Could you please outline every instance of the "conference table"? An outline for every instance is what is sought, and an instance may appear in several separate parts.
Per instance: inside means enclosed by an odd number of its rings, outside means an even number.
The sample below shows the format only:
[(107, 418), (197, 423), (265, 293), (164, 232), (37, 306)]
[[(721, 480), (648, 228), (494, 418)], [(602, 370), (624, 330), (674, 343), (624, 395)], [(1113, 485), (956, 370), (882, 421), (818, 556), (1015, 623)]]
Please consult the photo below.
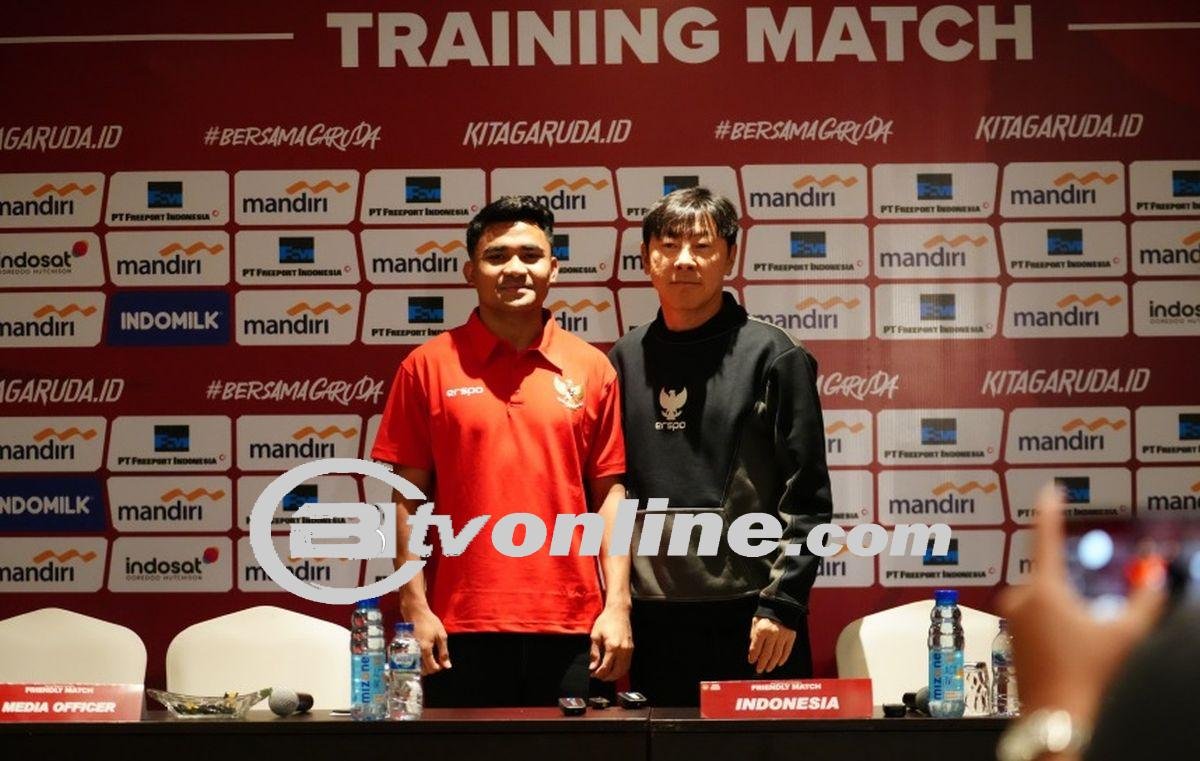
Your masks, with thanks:
[(427, 709), (420, 722), (358, 722), (322, 711), (280, 719), (267, 711), (251, 711), (246, 720), (177, 720), (162, 712), (148, 711), (142, 721), (118, 723), (0, 723), (0, 744), (6, 758), (153, 758), (157, 761), (224, 761), (228, 759), (335, 759), (339, 761), (398, 759), (405, 761), (555, 761), (707, 761), (869, 759), (925, 761), (929, 758), (992, 761), (996, 741), (1006, 722), (998, 718), (928, 719), (924, 718), (717, 720), (701, 719), (697, 709), (663, 708), (590, 710), (582, 717), (565, 717), (554, 708), (499, 708), (491, 709)]

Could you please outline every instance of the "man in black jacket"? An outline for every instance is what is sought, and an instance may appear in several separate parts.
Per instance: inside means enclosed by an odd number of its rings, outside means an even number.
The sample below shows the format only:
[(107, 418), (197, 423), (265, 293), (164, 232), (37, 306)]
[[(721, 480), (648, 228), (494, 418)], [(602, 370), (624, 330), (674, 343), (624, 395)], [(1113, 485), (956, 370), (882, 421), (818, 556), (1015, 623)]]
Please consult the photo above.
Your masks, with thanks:
[[(736, 261), (737, 212), (729, 201), (701, 187), (676, 190), (656, 203), (643, 222), (642, 261), (662, 304), (656, 319), (618, 340), (610, 354), (620, 379), (627, 458), (626, 484), (629, 495), (640, 500), (632, 563), (634, 650), (631, 684), (657, 705), (697, 705), (701, 680), (804, 677), (812, 674), (807, 628), (808, 600), (820, 560), (803, 548), (809, 530), (831, 519), (831, 499), (821, 410), (816, 391), (816, 361), (783, 330), (751, 318), (722, 288)], [(781, 525), (779, 548), (758, 558), (732, 552), (722, 530), (716, 553), (699, 552), (713, 523), (724, 529), (746, 513), (767, 513)], [(691, 530), (686, 555), (662, 545), (656, 555), (639, 553), (642, 537), (662, 521), (664, 537)], [(668, 498), (668, 511), (647, 521), (647, 499)]]

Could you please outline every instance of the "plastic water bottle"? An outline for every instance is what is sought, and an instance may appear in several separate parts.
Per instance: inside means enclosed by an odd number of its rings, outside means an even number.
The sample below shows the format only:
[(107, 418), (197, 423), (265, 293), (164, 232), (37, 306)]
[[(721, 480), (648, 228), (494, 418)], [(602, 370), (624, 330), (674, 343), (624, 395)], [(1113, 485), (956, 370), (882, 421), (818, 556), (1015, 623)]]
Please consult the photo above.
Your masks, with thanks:
[(1013, 661), (1012, 639), (1008, 627), (1006, 619), (1001, 618), (999, 622), (999, 631), (992, 643), (991, 653), (993, 685), (993, 698), (992, 702), (994, 713), (1001, 716), (1019, 716), (1019, 701), (1015, 668)]
[(935, 604), (931, 614), (931, 622), (928, 638), (929, 666), (929, 708), (931, 716), (941, 718), (958, 718), (964, 715), (965, 706), (963, 671), (964, 634), (961, 622), (961, 613), (957, 605), (958, 597), (957, 590), (935, 590)]
[(384, 682), (385, 654), (383, 621), (377, 597), (358, 602), (352, 615), (351, 628), (351, 715), (354, 720), (381, 720), (386, 718), (387, 710)]
[(423, 689), (421, 679), (421, 660), (420, 647), (415, 637), (413, 623), (395, 623), (394, 635), (387, 649), (388, 717), (393, 720), (409, 721), (419, 719), (423, 710)]

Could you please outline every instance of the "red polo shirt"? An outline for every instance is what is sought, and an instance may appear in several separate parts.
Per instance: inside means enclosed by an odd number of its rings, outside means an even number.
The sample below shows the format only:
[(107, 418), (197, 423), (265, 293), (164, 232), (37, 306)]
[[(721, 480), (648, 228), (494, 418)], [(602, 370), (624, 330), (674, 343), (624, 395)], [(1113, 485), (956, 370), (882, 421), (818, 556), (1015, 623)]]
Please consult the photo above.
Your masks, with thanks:
[[(519, 353), (488, 330), (475, 311), (467, 323), (430, 340), (405, 358), (396, 374), (371, 455), (377, 460), (434, 471), (434, 514), (450, 516), (456, 532), (478, 514), (492, 517), (460, 557), (442, 555), (434, 528), (426, 539), (435, 549), (427, 570), (430, 606), (449, 632), (587, 633), (603, 607), (596, 558), (577, 555), (581, 531), (577, 530), (572, 554), (553, 558), (549, 553), (555, 518), (559, 513), (580, 514), (587, 511), (586, 480), (623, 474), (625, 464), (618, 386), (614, 369), (602, 352), (567, 332), (544, 312), (544, 330), (538, 343)], [(546, 526), (547, 538), (541, 548), (528, 557), (514, 558), (500, 554), (492, 544), (492, 528), (502, 516), (518, 512), (537, 515)], [(513, 542), (520, 546), (524, 532), (519, 528)]]

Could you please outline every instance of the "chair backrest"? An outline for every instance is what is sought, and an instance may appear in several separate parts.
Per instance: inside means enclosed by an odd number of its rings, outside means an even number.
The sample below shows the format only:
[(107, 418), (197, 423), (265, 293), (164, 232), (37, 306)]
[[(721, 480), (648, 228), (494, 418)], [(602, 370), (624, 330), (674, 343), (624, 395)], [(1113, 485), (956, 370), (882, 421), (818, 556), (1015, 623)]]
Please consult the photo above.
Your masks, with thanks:
[(43, 608), (0, 621), (0, 682), (66, 682), (144, 684), (147, 653), (141, 638), (129, 628), (95, 618), (59, 608)]
[[(928, 648), (927, 641), (932, 604), (931, 600), (913, 602), (863, 617), (848, 624), (839, 635), (836, 647), (838, 677), (867, 677), (872, 679), (873, 703), (899, 703), (903, 693), (915, 690), (928, 683)], [(964, 663), (990, 662), (991, 643), (999, 629), (999, 617), (960, 604), (964, 634)]]
[(350, 701), (350, 634), (347, 628), (319, 619), (273, 606), (258, 606), (197, 623), (183, 630), (171, 642), (166, 653), (166, 677), (168, 691), (198, 695), (221, 695), (228, 691), (248, 692), (267, 687), (285, 687), (313, 695), (315, 709), (347, 708)]

